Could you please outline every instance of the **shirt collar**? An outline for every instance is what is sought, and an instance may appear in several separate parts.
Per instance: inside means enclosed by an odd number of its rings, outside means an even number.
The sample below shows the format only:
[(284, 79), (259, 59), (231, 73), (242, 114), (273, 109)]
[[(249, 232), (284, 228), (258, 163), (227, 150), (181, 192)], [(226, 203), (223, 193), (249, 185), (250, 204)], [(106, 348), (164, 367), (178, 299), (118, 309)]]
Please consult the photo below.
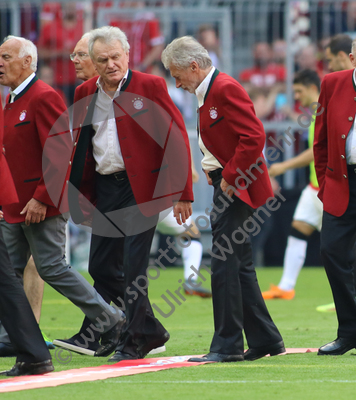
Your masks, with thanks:
[(356, 67), (353, 72), (353, 77), (354, 85), (356, 88)]
[[(127, 79), (129, 71), (129, 69), (128, 69), (125, 74), (123, 78), (121, 80), (115, 93), (114, 98), (117, 97), (122, 87), (125, 83)], [(104, 90), (102, 84), (102, 80), (100, 76), (99, 76), (96, 82), (96, 84), (100, 91), (104, 92)]]
[(13, 100), (15, 96), (16, 96), (22, 92), (32, 80), (35, 76), (35, 75), (34, 71), (29, 77), (24, 80), (21, 84), (12, 91), (10, 88), (9, 93), (11, 97), (11, 100)]
[(214, 67), (212, 67), (208, 74), (200, 84), (195, 91), (198, 101), (200, 108), (204, 103), (204, 98), (207, 91), (212, 77), (214, 73), (216, 68)]

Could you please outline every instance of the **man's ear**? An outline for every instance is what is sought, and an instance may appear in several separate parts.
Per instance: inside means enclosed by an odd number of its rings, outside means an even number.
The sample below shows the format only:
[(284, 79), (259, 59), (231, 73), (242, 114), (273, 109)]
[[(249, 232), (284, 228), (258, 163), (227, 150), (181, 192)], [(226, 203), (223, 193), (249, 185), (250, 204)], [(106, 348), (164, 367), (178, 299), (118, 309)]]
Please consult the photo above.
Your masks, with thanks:
[(29, 55), (28, 55), (24, 57), (23, 60), (23, 69), (27, 69), (29, 66), (30, 68), (30, 66), (32, 62), (32, 57)]
[(192, 61), (190, 66), (192, 71), (197, 71), (199, 67), (198, 66), (197, 62), (196, 61)]

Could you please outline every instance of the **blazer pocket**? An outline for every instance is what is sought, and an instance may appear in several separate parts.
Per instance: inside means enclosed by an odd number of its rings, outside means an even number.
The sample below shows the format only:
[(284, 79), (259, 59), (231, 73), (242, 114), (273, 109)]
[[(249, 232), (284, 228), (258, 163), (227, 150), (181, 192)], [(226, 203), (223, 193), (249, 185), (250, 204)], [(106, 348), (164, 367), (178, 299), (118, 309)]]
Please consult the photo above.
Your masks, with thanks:
[(17, 127), (29, 124), (32, 122), (30, 121), (26, 121), (24, 122), (19, 123), (15, 125), (13, 126), (16, 127)]
[(39, 177), (37, 178), (36, 178), (24, 180), (24, 183), (35, 182), (33, 181), (38, 181), (42, 178)]
[(151, 173), (156, 173), (165, 169), (168, 168), (168, 164), (165, 165), (159, 168), (152, 170)]
[(212, 127), (224, 119), (224, 116), (221, 117), (214, 122), (210, 125), (210, 129)]
[(327, 165), (327, 169), (333, 172), (334, 170), (328, 166)]

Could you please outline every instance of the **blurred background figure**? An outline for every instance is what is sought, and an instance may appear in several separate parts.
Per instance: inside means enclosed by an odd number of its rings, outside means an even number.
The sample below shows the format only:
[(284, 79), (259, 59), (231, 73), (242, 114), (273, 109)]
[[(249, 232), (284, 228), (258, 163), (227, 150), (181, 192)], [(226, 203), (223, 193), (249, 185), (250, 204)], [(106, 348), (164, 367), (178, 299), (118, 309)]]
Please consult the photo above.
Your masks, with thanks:
[(59, 94), (66, 105), (68, 105), (68, 102), (66, 97), (63, 91), (58, 87), (56, 85), (54, 81), (54, 73), (53, 68), (48, 65), (44, 64), (39, 68), (39, 69), (37, 74), (39, 78), (50, 86)]
[(54, 72), (54, 82), (57, 88), (61, 89), (64, 93), (67, 99), (69, 105), (73, 103), (74, 92), (76, 85), (76, 75), (70, 61), (69, 56), (76, 44), (83, 34), (83, 15), (80, 7), (80, 3), (62, 3), (61, 18), (55, 18), (53, 22), (44, 24), (41, 31), (38, 46), (39, 61), (46, 63), (51, 66)]
[(197, 39), (207, 50), (214, 66), (219, 69), (222, 67), (220, 62), (221, 58), (220, 49), (219, 38), (218, 40), (217, 32), (213, 25), (205, 24), (200, 26), (198, 32)]
[(154, 62), (159, 60), (164, 47), (164, 36), (161, 34), (159, 21), (152, 12), (145, 11), (145, 3), (140, 1), (136, 2), (124, 1), (119, 3), (121, 8), (137, 8), (138, 10), (134, 17), (130, 18), (124, 14), (114, 14), (109, 22), (109, 25), (118, 27), (124, 31), (130, 44), (130, 54), (129, 67), (132, 69), (150, 73)]
[(325, 49), (325, 57), (328, 63), (328, 67), (331, 72), (340, 71), (354, 68), (349, 58), (349, 53), (351, 52), (352, 40), (350, 36), (344, 34), (340, 34), (331, 38), (330, 42), (328, 44)]
[(267, 42), (257, 42), (253, 48), (253, 60), (254, 64), (253, 66), (242, 71), (239, 76), (239, 81), (247, 90), (254, 86), (271, 88), (275, 84), (279, 82), (285, 82), (286, 74), (285, 66), (274, 62), (272, 56), (273, 55), (271, 47)]
[(309, 236), (316, 230), (321, 231), (322, 213), (322, 204), (317, 196), (319, 188), (314, 165), (313, 148), (315, 117), (312, 109), (309, 108), (318, 101), (320, 90), (320, 79), (316, 71), (308, 70), (304, 70), (297, 73), (293, 82), (293, 87), (295, 100), (300, 102), (301, 106), (309, 110), (310, 116), (308, 135), (309, 148), (297, 156), (279, 163), (273, 163), (269, 169), (269, 173), (272, 178), (282, 174), (291, 169), (300, 168), (310, 165), (310, 183), (303, 191), (294, 214), (291, 228), (291, 232), (288, 238), (283, 267), (283, 276), (278, 286), (271, 285), (270, 290), (262, 293), (264, 299), (281, 299), (290, 300), (294, 298), (295, 294), (294, 288), (300, 271), (304, 264)]

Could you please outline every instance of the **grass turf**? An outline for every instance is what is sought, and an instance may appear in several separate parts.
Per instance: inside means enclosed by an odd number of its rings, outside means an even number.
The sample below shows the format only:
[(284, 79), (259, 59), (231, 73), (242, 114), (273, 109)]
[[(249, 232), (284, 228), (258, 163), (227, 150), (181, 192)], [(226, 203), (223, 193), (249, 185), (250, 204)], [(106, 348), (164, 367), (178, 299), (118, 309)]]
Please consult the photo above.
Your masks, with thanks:
[[(335, 357), (321, 357), (314, 354), (299, 354), (266, 358), (251, 362), (216, 364), (170, 370), (98, 381), (66, 385), (56, 387), (1, 394), (1, 398), (14, 400), (21, 399), (62, 399), (68, 397), (79, 399), (107, 398), (171, 400), (182, 399), (262, 399), (266, 400), (289, 399), (344, 399), (353, 397), (356, 389), (356, 351), (352, 351), (343, 356)], [(296, 298), (291, 301), (275, 300), (266, 302), (274, 320), (281, 332), (287, 347), (318, 347), (335, 338), (337, 326), (335, 313), (320, 313), (315, 310), (316, 306), (330, 302), (332, 297), (323, 268), (303, 268), (296, 289)], [(207, 353), (213, 331), (211, 299), (203, 299), (193, 296), (187, 296), (187, 300), (175, 309), (174, 313), (168, 318), (159, 317), (170, 333), (171, 338), (167, 345), (167, 352), (160, 355), (167, 356)], [(77, 332), (82, 320), (82, 313), (66, 299), (46, 285), (42, 311), (41, 327), (51, 339), (68, 337)], [(179, 286), (178, 280), (182, 277), (182, 271), (179, 267), (162, 272), (158, 280), (152, 282), (150, 286), (150, 300), (167, 312), (168, 308), (160, 296), (168, 289), (174, 292)], [(51, 351), (56, 371), (100, 365), (105, 364), (107, 359), (72, 354), (72, 359), (67, 365), (57, 361), (54, 350)], [(278, 268), (258, 269), (258, 276), (262, 290), (266, 290), (271, 282), (278, 283), (282, 270)], [(10, 368), (15, 363), (15, 358), (1, 358), (0, 363), (1, 370)]]

